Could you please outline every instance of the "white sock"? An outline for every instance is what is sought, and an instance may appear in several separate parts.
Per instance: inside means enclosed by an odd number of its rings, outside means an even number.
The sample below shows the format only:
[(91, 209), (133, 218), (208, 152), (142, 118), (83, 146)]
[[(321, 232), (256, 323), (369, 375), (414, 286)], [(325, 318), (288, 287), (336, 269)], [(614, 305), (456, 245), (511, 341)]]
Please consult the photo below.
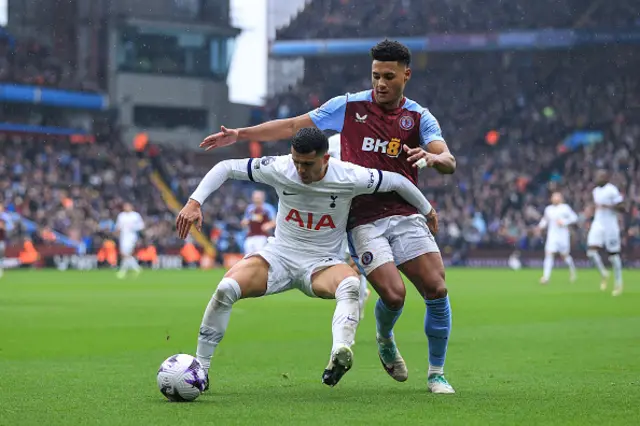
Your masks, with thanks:
[(123, 257), (121, 261), (120, 267), (120, 271), (124, 273), (126, 273), (130, 268), (129, 257)]
[(611, 262), (614, 275), (614, 288), (621, 288), (623, 284), (622, 277), (622, 266), (621, 259), (619, 255), (620, 254), (617, 254), (609, 256), (609, 261)]
[(141, 269), (141, 268), (136, 258), (132, 256), (129, 258), (130, 264), (130, 268), (134, 270), (135, 271), (140, 271)]
[(364, 275), (360, 275), (359, 304), (359, 308), (360, 316), (359, 320), (363, 320), (362, 319), (364, 315), (364, 308), (366, 299), (367, 287), (367, 280), (365, 276)]
[(571, 276), (575, 275), (576, 271), (575, 266), (573, 259), (571, 255), (568, 255), (564, 257), (565, 262), (568, 266)]
[(434, 374), (443, 375), (444, 375), (444, 367), (442, 366), (433, 366), (429, 365), (428, 370), (428, 374), (427, 376), (429, 377)]
[(591, 259), (598, 269), (600, 273), (603, 278), (607, 276), (607, 271), (605, 268), (601, 258), (598, 252), (594, 250), (588, 250), (587, 252), (587, 256)]
[(212, 357), (216, 348), (224, 336), (228, 325), (233, 304), (241, 298), (241, 290), (239, 285), (235, 280), (228, 278), (223, 278), (212, 297), (205, 311), (199, 333), (196, 356), (208, 373)]
[(554, 255), (552, 254), (545, 254), (545, 256), (543, 266), (543, 278), (547, 281), (550, 277), (553, 266), (554, 260)]
[(335, 296), (336, 300), (336, 307), (333, 318), (332, 323), (333, 342), (332, 353), (340, 345), (352, 346), (359, 321), (359, 297), (360, 281), (355, 277), (348, 277), (341, 282), (337, 287)]

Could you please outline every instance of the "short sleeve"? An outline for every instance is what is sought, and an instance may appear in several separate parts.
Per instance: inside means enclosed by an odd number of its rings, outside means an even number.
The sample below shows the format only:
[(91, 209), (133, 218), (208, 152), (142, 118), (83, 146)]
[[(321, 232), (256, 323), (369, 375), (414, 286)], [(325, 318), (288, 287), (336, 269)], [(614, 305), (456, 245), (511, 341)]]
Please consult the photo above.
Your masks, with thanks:
[(420, 142), (423, 147), (427, 146), (430, 142), (438, 140), (444, 141), (441, 128), (438, 122), (435, 117), (431, 114), (429, 110), (425, 108), (422, 110), (420, 120)]
[(347, 101), (347, 95), (332, 98), (319, 107), (309, 113), (309, 115), (316, 127), (321, 130), (332, 130), (340, 132), (343, 128)]

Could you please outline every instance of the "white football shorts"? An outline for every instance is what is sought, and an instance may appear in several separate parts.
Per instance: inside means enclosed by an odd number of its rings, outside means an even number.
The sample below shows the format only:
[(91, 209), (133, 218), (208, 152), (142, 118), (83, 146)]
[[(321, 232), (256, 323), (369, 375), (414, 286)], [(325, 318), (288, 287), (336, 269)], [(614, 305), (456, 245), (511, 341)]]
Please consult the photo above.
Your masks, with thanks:
[(563, 255), (568, 255), (570, 251), (570, 238), (568, 237), (554, 238), (547, 238), (545, 245), (545, 253), (557, 253)]
[(137, 241), (137, 238), (133, 237), (126, 237), (121, 239), (120, 238), (119, 244), (120, 254), (124, 256), (133, 256)]
[(313, 293), (311, 277), (314, 273), (332, 266), (340, 264), (346, 264), (344, 260), (339, 256), (335, 256), (327, 255), (323, 257), (322, 256), (306, 254), (299, 249), (288, 247), (278, 243), (275, 238), (269, 238), (267, 245), (258, 251), (244, 256), (247, 258), (255, 256), (259, 256), (265, 259), (269, 264), (269, 269), (266, 295), (276, 294), (294, 289), (298, 289), (306, 295), (310, 297), (318, 297)]
[(254, 236), (250, 236), (245, 238), (244, 245), (244, 253), (247, 254), (255, 253), (265, 247), (268, 241), (268, 237), (261, 235), (256, 235)]
[(439, 252), (438, 246), (426, 223), (426, 218), (422, 215), (416, 214), (409, 216), (403, 216), (397, 215), (383, 218), (368, 224), (361, 225), (348, 232), (350, 247), (355, 261), (357, 257), (357, 264), (367, 275), (383, 264), (390, 262), (400, 265), (427, 253)]
[(620, 231), (617, 223), (613, 226), (606, 227), (600, 224), (593, 223), (589, 231), (587, 239), (587, 247), (594, 247), (605, 248), (608, 253), (618, 253), (621, 249)]

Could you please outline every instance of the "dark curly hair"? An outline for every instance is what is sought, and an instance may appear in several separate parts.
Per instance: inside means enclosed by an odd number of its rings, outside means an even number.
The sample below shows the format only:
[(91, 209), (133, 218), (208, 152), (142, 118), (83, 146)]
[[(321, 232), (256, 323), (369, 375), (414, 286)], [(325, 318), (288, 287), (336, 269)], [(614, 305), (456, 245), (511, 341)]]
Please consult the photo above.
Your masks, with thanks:
[(310, 127), (312, 128), (303, 128), (299, 130), (293, 138), (291, 145), (296, 152), (302, 154), (308, 154), (315, 151), (316, 155), (324, 155), (328, 150), (329, 146), (328, 139), (322, 131), (316, 128)]
[(409, 67), (411, 60), (411, 54), (408, 48), (400, 42), (386, 39), (373, 46), (370, 52), (372, 59), (379, 61), (388, 62), (396, 61), (401, 64)]

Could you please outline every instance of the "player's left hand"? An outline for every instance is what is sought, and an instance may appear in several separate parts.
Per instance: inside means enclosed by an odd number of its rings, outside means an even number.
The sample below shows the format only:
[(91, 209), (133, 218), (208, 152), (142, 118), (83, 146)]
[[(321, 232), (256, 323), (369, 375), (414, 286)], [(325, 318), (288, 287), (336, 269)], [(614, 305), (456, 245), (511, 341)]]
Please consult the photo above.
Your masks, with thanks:
[(203, 219), (202, 215), (200, 205), (197, 201), (190, 199), (180, 212), (176, 220), (176, 226), (178, 233), (180, 239), (186, 239), (192, 226), (193, 224), (201, 232)]
[(433, 235), (436, 235), (439, 229), (438, 217), (436, 211), (433, 207), (430, 213), (426, 215), (427, 225), (427, 226)]
[(413, 163), (411, 167), (417, 167), (416, 162), (424, 158), (426, 162), (426, 167), (434, 167), (438, 160), (438, 155), (429, 153), (423, 149), (419, 147), (415, 148), (410, 148), (403, 144), (403, 148), (407, 155), (408, 156), (407, 161)]

